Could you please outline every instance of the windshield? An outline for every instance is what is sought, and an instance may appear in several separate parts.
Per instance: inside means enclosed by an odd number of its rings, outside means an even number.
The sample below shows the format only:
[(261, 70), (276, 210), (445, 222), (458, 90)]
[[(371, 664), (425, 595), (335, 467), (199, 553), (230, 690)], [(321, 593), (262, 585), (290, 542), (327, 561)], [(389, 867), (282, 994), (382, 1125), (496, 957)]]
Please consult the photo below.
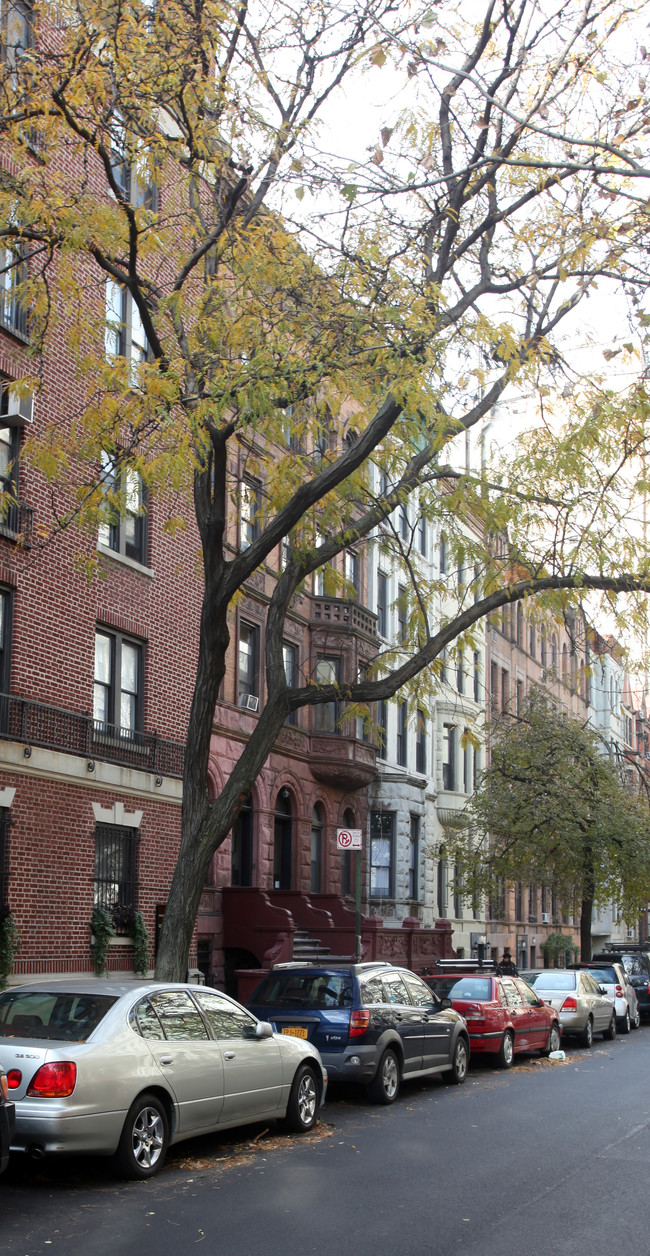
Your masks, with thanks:
[(561, 971), (550, 971), (541, 973), (536, 976), (529, 979), (529, 984), (547, 991), (567, 991), (575, 989), (576, 983), (576, 976), (574, 972)]
[(274, 972), (263, 981), (250, 1002), (254, 1006), (273, 1006), (295, 1008), (306, 1010), (352, 1007), (352, 980), (350, 974), (329, 974), (321, 972), (305, 974), (300, 974), (290, 971)]
[(117, 997), (97, 994), (78, 994), (69, 992), (49, 991), (7, 991), (0, 995), (0, 1038), (15, 1037), (55, 1041), (84, 1042), (98, 1025), (115, 1001)]

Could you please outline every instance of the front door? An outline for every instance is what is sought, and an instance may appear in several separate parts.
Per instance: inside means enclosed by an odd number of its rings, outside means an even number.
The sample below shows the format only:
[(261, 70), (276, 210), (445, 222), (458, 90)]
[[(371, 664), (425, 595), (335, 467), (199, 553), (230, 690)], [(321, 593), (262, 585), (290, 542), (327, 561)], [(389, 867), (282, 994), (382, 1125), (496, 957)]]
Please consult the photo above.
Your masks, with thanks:
[(274, 831), (274, 857), (273, 888), (279, 890), (290, 890), (292, 886), (292, 816), (290, 798), (284, 799), (279, 795), (276, 805)]
[(145, 1039), (155, 1061), (176, 1098), (179, 1112), (179, 1133), (217, 1128), (222, 1111), (224, 1082), (221, 1051), (218, 1043), (209, 1038), (204, 1022), (188, 993), (183, 990), (161, 990), (140, 1001), (134, 1010), (140, 1032)]
[(403, 976), (413, 1003), (418, 1007), (423, 1016), (422, 1061), (421, 1068), (426, 1069), (450, 1063), (451, 1042), (452, 1032), (457, 1020), (455, 1014), (440, 1009), (434, 1002), (430, 989), (417, 976), (408, 974)]
[(257, 1020), (247, 1012), (220, 995), (197, 988), (195, 996), (206, 1015), (213, 1033), (218, 1040), (223, 1059), (224, 1099), (220, 1122), (244, 1123), (271, 1114), (276, 1114), (282, 1099), (283, 1077), (282, 1062), (279, 1044), (274, 1037), (256, 1038), (255, 1033)]
[(413, 1006), (410, 1001), (407, 989), (399, 973), (383, 970), (380, 975), (384, 992), (387, 1019), (396, 1029), (402, 1040), (404, 1056), (404, 1075), (418, 1071), (422, 1068), (424, 1014), (422, 1010)]

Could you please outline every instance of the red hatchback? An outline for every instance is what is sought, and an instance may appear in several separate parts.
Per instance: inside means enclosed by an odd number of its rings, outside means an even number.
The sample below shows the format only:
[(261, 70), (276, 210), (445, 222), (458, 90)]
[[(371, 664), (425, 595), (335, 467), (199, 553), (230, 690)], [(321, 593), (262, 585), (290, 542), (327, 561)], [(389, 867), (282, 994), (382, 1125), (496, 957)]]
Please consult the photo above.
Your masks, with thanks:
[(519, 978), (475, 972), (469, 973), (423, 977), (425, 981), (440, 999), (449, 998), (454, 1009), (465, 1018), (469, 1034), (472, 1054), (494, 1054), (500, 1067), (511, 1068), (515, 1053), (540, 1051), (544, 1056), (559, 1048), (561, 1031), (556, 1011), (543, 1002), (526, 982)]

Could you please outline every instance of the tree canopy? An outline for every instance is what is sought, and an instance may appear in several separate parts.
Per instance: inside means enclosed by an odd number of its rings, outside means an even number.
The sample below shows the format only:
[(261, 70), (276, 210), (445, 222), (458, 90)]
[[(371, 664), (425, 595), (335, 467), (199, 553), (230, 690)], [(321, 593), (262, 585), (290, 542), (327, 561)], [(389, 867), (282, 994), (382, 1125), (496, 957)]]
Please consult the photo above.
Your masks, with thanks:
[(582, 960), (590, 960), (592, 909), (615, 902), (623, 919), (633, 923), (646, 903), (650, 876), (650, 813), (645, 796), (637, 795), (621, 777), (619, 766), (608, 757), (596, 733), (583, 722), (559, 709), (542, 688), (531, 689), (517, 715), (506, 713), (495, 722), (490, 738), (490, 762), (466, 812), (471, 825), (455, 833), (454, 852), (462, 868), (463, 887), (470, 896), (493, 892), (495, 878), (551, 887), (564, 913), (580, 915)]
[[(486, 0), (465, 17), (450, 0), (404, 7), (389, 0), (253, 3), (115, 0), (44, 0), (33, 7), (31, 39), (18, 21), (6, 24), (0, 76), (0, 238), (4, 245), (5, 299), (30, 305), (30, 343), (26, 384), (38, 388), (48, 353), (62, 342), (74, 365), (58, 408), (70, 418), (41, 429), (25, 453), (50, 481), (53, 529), (74, 524), (89, 541), (112, 506), (116, 468), (137, 470), (151, 495), (177, 495), (167, 526), (180, 528), (192, 509), (200, 531), (205, 588), (196, 684), (187, 741), (181, 852), (166, 911), (157, 970), (162, 977), (183, 975), (202, 884), (213, 852), (225, 838), (289, 711), (334, 699), (362, 708), (407, 684), (434, 689), (440, 652), (501, 604), (534, 596), (549, 614), (559, 614), (587, 588), (609, 595), (648, 588), (647, 559), (638, 533), (647, 441), (647, 393), (643, 380), (623, 398), (573, 364), (561, 328), (601, 281), (626, 288), (633, 316), (643, 325), (649, 119), (637, 32), (641, 3)], [(375, 537), (403, 570), (408, 624), (399, 651), (385, 650), (358, 684), (288, 686), (282, 662), (283, 623), (295, 592), (322, 565), (345, 593), (338, 555)], [(225, 669), (233, 599), (284, 540), (288, 544), (265, 622), (267, 696), (259, 721), (219, 798), (207, 801), (206, 780), (214, 708)], [(543, 398), (543, 423), (499, 466), (459, 463), (456, 440), (477, 427), (509, 387)], [(394, 528), (394, 510), (413, 496), (419, 513), (448, 535), (451, 560), (476, 573), (472, 586), (440, 623), (441, 580), (414, 567), (411, 539)], [(230, 523), (242, 506), (242, 468), (261, 485), (253, 543), (243, 547)], [(368, 146), (358, 105), (367, 95), (383, 99), (377, 134)], [(345, 92), (359, 127), (335, 126), (334, 103)], [(507, 557), (488, 540), (508, 533)], [(569, 380), (574, 400), (552, 405)]]

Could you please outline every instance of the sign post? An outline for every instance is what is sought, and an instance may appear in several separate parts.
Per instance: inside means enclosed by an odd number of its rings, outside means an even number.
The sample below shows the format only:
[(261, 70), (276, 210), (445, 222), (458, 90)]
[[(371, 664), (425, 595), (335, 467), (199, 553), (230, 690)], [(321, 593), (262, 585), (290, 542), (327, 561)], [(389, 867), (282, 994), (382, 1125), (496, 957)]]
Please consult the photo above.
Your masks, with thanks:
[(361, 875), (362, 829), (337, 829), (337, 848), (342, 851), (354, 851), (356, 855), (356, 897), (355, 924), (355, 962), (361, 962)]

